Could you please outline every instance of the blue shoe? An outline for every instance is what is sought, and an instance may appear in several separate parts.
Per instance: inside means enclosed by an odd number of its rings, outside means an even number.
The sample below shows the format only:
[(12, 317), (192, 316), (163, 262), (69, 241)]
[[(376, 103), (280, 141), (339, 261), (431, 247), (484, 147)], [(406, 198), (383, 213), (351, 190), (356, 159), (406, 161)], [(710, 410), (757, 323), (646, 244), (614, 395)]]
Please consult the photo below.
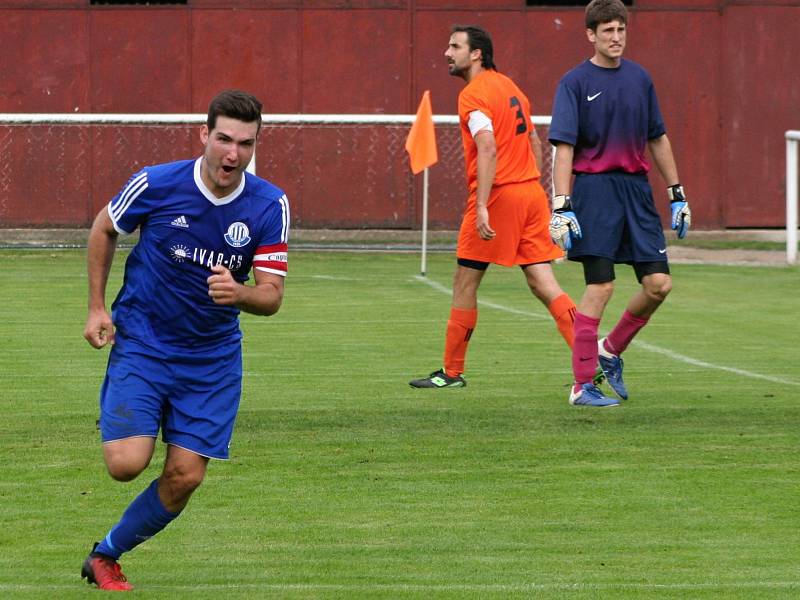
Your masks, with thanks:
[(598, 341), (598, 354), (599, 364), (608, 383), (617, 395), (624, 400), (628, 400), (628, 393), (622, 377), (624, 363), (622, 358), (607, 351), (604, 346), (605, 338)]
[(601, 407), (609, 407), (619, 405), (619, 400), (604, 396), (598, 387), (591, 383), (577, 384), (572, 386), (569, 401), (570, 405), (575, 405)]

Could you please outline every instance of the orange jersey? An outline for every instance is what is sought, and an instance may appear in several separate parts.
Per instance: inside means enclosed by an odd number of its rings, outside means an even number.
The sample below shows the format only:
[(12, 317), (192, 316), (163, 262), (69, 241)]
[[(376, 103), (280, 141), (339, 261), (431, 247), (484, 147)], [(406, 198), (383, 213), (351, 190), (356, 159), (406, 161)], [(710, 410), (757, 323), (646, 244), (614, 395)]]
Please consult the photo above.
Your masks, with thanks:
[(477, 187), (477, 147), (470, 131), (468, 124), (471, 112), (478, 110), (491, 119), (497, 150), (497, 162), (494, 186), (521, 182), (539, 178), (540, 174), (532, 150), (529, 137), (533, 127), (530, 117), (531, 112), (529, 100), (510, 78), (493, 70), (485, 70), (470, 81), (458, 96), (458, 110), (465, 156), (468, 186), (471, 191)]

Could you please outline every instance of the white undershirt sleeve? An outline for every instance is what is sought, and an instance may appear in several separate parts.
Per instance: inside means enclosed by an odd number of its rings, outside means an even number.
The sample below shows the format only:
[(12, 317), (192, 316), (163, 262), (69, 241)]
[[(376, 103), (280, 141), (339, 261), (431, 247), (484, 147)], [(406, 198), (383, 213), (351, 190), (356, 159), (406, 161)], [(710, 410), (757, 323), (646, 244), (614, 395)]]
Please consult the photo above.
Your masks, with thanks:
[(469, 116), (468, 126), (473, 137), (473, 138), (481, 131), (485, 130), (493, 133), (493, 126), (490, 118), (480, 110), (475, 110), (470, 113)]

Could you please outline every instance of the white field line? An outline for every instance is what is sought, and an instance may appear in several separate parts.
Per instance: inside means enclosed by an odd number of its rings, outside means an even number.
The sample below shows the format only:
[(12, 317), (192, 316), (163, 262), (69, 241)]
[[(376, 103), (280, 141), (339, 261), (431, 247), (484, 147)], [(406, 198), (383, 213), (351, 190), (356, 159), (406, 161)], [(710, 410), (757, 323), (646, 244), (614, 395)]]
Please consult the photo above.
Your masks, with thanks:
[[(677, 362), (681, 362), (706, 369), (720, 370), (749, 378), (758, 379), (785, 385), (800, 386), (800, 381), (796, 381), (762, 374), (722, 365), (718, 365), (696, 359), (641, 341), (634, 341), (633, 344), (642, 349), (665, 356)], [(550, 319), (547, 315), (516, 309), (498, 304), (479, 300), (479, 305), (514, 314), (540, 319)], [(434, 289), (448, 295), (452, 295), (452, 290), (441, 284), (424, 277), (417, 275), (414, 279), (425, 284)]]
[(684, 362), (691, 365), (707, 369), (716, 369), (751, 378), (760, 379), (776, 383), (797, 386), (800, 382), (752, 372), (732, 367), (721, 365), (717, 365), (682, 355), (666, 349), (658, 347), (642, 341), (634, 341), (637, 347), (659, 354), (680, 362)]
[(317, 274), (315, 275), (311, 275), (310, 278), (315, 279), (319, 279), (337, 281), (357, 281), (358, 279), (350, 277), (344, 277), (328, 275)]
[[(589, 583), (530, 583), (508, 584), (469, 584), (455, 583), (409, 584), (397, 583), (379, 584), (289, 583), (253, 583), (164, 585), (158, 584), (139, 587), (140, 591), (233, 591), (239, 590), (262, 591), (362, 592), (455, 592), (515, 592), (552, 591), (675, 590), (730, 590), (791, 589), (800, 587), (800, 581), (744, 581), (724, 583), (621, 583), (617, 584)], [(0, 591), (9, 592), (36, 591), (62, 591), (87, 589), (84, 582), (66, 584), (0, 584)]]
[[(529, 317), (540, 319), (549, 319), (550, 317), (537, 313), (516, 309), (493, 303), (483, 300), (478, 300), (479, 305), (484, 306), (508, 313)], [(430, 287), (447, 295), (452, 295), (452, 290), (445, 286), (426, 277), (418, 275), (414, 278), (420, 282), (424, 283)]]

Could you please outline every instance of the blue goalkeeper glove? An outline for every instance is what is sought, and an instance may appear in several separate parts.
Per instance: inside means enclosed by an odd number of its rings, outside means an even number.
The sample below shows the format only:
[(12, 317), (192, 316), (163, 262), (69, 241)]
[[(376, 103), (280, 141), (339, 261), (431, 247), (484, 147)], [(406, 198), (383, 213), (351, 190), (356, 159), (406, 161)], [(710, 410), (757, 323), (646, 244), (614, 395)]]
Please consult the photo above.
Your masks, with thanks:
[(683, 186), (678, 184), (667, 187), (669, 199), (671, 203), (671, 228), (676, 231), (678, 239), (682, 239), (686, 236), (691, 224), (691, 211), (688, 203), (685, 198)]
[(571, 207), (570, 196), (566, 195), (556, 195), (553, 200), (553, 212), (549, 226), (551, 239), (561, 249), (567, 251), (571, 249), (573, 239), (580, 239), (582, 235), (581, 229), (576, 216)]

